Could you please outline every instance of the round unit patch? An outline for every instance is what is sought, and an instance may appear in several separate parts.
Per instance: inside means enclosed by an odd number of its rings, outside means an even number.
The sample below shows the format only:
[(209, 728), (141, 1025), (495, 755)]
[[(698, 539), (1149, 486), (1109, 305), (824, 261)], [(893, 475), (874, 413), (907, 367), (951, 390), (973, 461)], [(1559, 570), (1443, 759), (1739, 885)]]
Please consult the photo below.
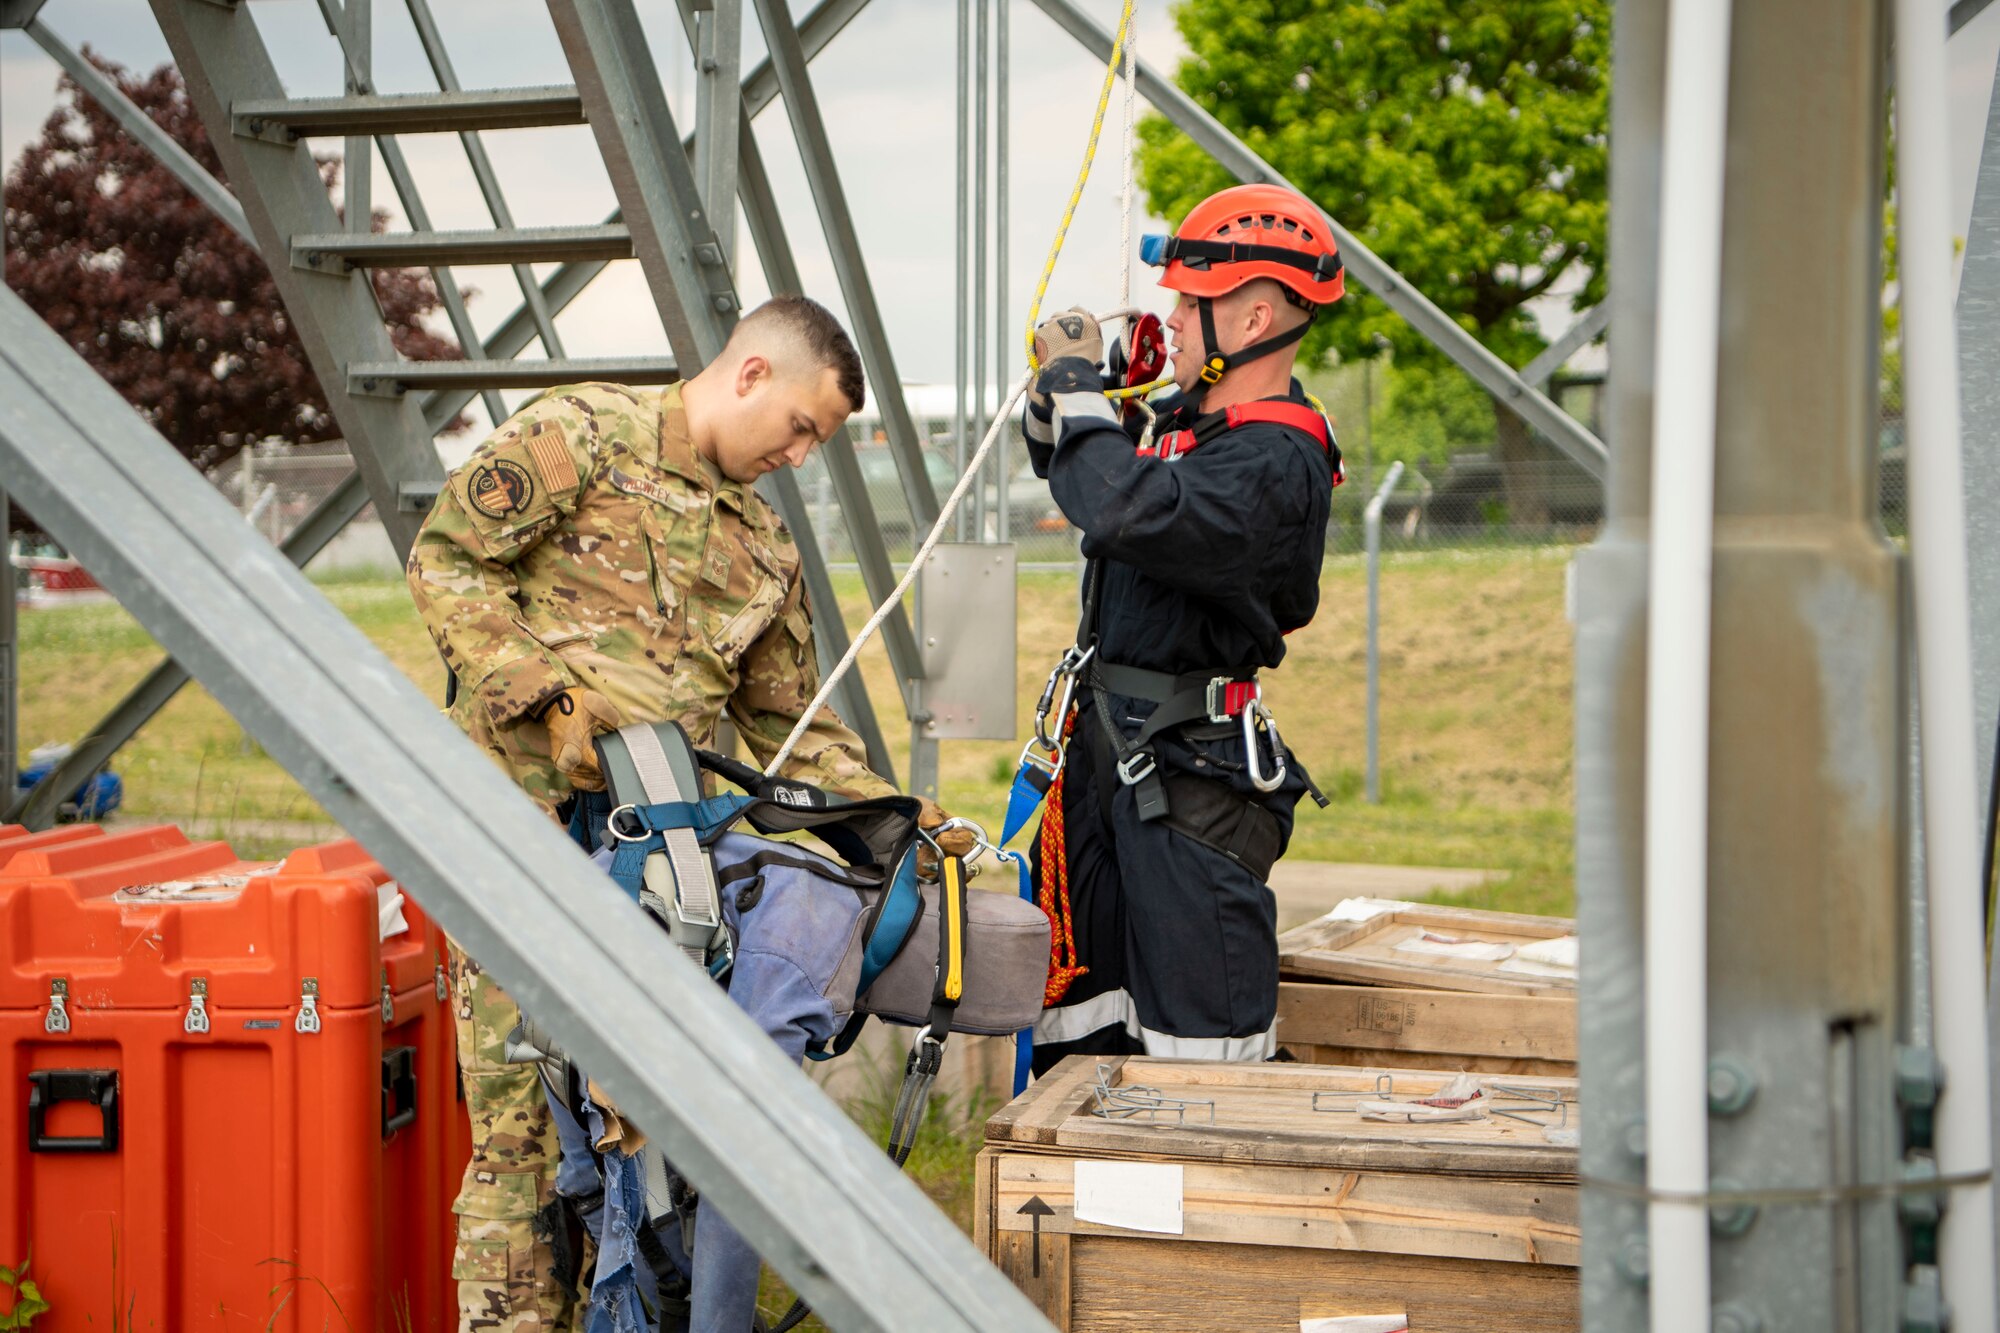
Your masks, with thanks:
[(466, 492), (469, 502), (478, 513), (492, 519), (501, 519), (526, 511), (534, 497), (534, 483), (527, 469), (512, 460), (502, 459), (477, 466), (467, 483)]

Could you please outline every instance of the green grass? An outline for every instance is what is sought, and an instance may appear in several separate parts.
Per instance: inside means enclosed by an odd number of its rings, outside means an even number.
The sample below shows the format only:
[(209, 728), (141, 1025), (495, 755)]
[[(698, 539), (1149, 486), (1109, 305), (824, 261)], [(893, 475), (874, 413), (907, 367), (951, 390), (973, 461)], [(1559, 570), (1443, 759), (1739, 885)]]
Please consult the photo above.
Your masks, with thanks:
[[(1357, 557), (1328, 558), (1318, 619), (1291, 637), (1286, 663), (1267, 677), (1267, 693), (1289, 743), (1334, 802), (1329, 810), (1301, 805), (1291, 858), (1494, 869), (1506, 876), (1465, 901), (1524, 911), (1568, 912), (1573, 899), (1570, 752), (1571, 641), (1561, 610), (1566, 547), (1390, 553), (1382, 573), (1382, 805), (1363, 801), (1365, 568)], [(189, 686), (120, 753), (115, 766), (128, 783), (124, 819), (178, 822), (193, 835), (226, 838), (245, 856), (266, 856), (338, 833), (321, 810), (203, 690)], [(158, 651), (122, 608), (98, 605), (23, 612), (21, 618), (22, 748), (79, 735), (158, 661)], [(947, 742), (942, 748), (942, 796), (945, 806), (998, 830), (1015, 761), (1046, 671), (1074, 630), (1074, 580), (1069, 574), (1036, 572), (1019, 579), (1016, 740)], [(433, 699), (441, 699), (443, 673), (400, 581), (326, 581), (329, 599)], [(895, 683), (878, 641), (862, 654), (862, 668), (890, 736), (899, 737)], [(869, 609), (857, 576), (835, 577), (850, 624)]]
[[(1302, 803), (1289, 856), (1303, 859), (1492, 869), (1505, 876), (1452, 902), (1553, 915), (1573, 911), (1571, 637), (1562, 609), (1567, 549), (1498, 547), (1386, 555), (1382, 575), (1382, 803), (1364, 801), (1365, 568), (1357, 556), (1328, 558), (1317, 620), (1290, 638), (1287, 662), (1267, 677), (1266, 693), (1289, 742), (1333, 802), (1327, 811)], [(264, 857), (338, 834), (321, 810), (204, 691), (191, 686), (146, 727), (115, 763), (127, 782), (126, 820), (176, 821), (194, 835), (226, 837), (245, 857)], [(121, 609), (107, 605), (24, 612), (21, 618), (24, 747), (77, 737), (158, 661), (158, 649)], [(1074, 578), (1063, 573), (1026, 573), (1018, 585), (1017, 738), (1008, 741), (948, 742), (942, 748), (942, 796), (945, 806), (998, 830), (1014, 765), (1046, 673), (1074, 631)], [(442, 670), (400, 582), (323, 582), (327, 596), (435, 701), (442, 697)], [(960, 1228), (970, 1228), (973, 1160), (989, 1108), (937, 1099), (907, 1169)], [(892, 741), (901, 739), (895, 683), (879, 641), (862, 653), (862, 669)], [(875, 1142), (885, 1141), (897, 1070), (850, 1104), (850, 1112)], [(844, 614), (856, 625), (869, 609), (857, 576), (835, 576)], [(791, 1293), (767, 1273), (761, 1305), (773, 1319), (789, 1306)]]

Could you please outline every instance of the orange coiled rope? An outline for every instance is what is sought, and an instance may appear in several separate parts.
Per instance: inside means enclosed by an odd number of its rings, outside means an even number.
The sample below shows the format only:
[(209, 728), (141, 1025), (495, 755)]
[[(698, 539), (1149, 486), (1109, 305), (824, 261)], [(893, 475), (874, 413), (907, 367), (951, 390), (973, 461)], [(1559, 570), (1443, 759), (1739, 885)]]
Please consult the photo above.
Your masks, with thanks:
[[(1037, 902), (1051, 922), (1051, 952), (1049, 972), (1045, 985), (1044, 1008), (1058, 1005), (1075, 979), (1090, 970), (1078, 963), (1068, 878), (1064, 816), (1064, 781), (1068, 766), (1066, 762), (1054, 777), (1047, 794), (1038, 835), (1041, 877), (1037, 889)], [(1066, 752), (1077, 721), (1078, 712), (1073, 708), (1063, 725), (1062, 742)]]

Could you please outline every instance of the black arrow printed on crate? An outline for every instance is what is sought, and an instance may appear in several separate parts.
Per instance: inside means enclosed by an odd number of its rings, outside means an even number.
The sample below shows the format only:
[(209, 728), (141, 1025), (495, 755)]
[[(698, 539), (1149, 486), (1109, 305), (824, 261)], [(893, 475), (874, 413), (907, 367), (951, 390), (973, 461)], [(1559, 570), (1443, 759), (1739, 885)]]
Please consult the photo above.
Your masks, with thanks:
[(1020, 1214), (1031, 1215), (1033, 1239), (1032, 1276), (1040, 1277), (1040, 1260), (1039, 1237), (1042, 1219), (1055, 1213), (1053, 1208), (1037, 1195), (1032, 1197), (1016, 1211)]

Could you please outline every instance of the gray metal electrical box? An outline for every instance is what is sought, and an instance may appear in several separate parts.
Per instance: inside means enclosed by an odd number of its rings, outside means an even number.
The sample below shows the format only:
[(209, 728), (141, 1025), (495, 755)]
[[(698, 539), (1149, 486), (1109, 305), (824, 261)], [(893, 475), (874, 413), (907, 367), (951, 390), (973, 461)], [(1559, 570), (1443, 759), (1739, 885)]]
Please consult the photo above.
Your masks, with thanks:
[(1016, 548), (1011, 544), (940, 544), (919, 575), (921, 654), (926, 673), (922, 701), (931, 718), (924, 732), (933, 739), (1014, 739), (1016, 723)]

